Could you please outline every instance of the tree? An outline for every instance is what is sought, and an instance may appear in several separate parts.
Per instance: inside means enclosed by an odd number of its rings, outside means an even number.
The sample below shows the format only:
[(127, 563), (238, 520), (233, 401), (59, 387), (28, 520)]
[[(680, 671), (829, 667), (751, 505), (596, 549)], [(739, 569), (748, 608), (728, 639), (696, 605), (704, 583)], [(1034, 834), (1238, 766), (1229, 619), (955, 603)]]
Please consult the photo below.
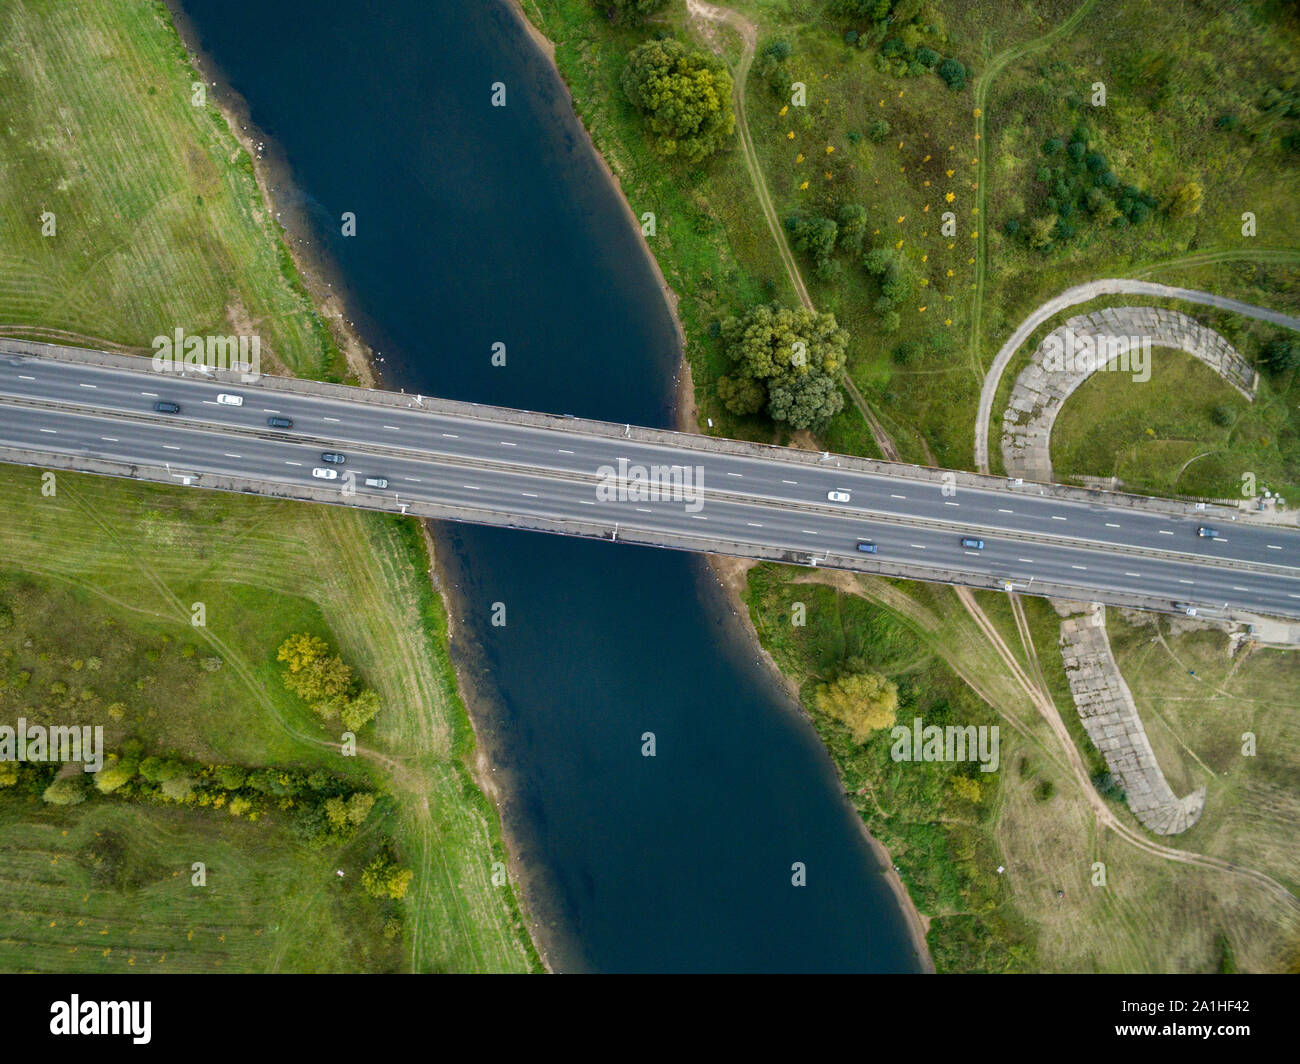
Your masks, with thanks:
[(669, 0), (597, 0), (597, 5), (611, 21), (626, 25), (638, 24), (651, 15), (660, 12), (666, 5)]
[(94, 774), (94, 784), (101, 793), (108, 794), (115, 791), (135, 777), (138, 766), (132, 759), (115, 757), (110, 758), (107, 764), (103, 766), (99, 772)]
[(139, 766), (139, 773), (143, 778), (152, 783), (161, 784), (184, 773), (185, 765), (177, 759), (152, 756), (143, 760)]
[(45, 802), (55, 805), (68, 806), (78, 804), (85, 800), (86, 794), (82, 772), (75, 775), (63, 776), (54, 780), (45, 790), (42, 796)]
[(296, 634), (286, 639), (277, 652), (278, 659), (287, 665), (288, 671), (284, 678), (285, 685), (305, 700), (311, 702), (325, 702), (349, 696), (353, 690), (354, 682), (351, 670), (338, 655), (331, 655), (329, 646), (321, 638), (304, 634)]
[(247, 771), (239, 765), (218, 765), (215, 775), (218, 783), (222, 788), (229, 790), (237, 790), (243, 786), (247, 778)]
[(759, 412), (763, 407), (767, 398), (767, 392), (761, 383), (751, 378), (723, 376), (719, 378), (716, 388), (718, 396), (728, 411), (739, 416), (747, 416)]
[(343, 726), (350, 731), (357, 732), (378, 714), (382, 708), (378, 693), (370, 689), (364, 689), (356, 697), (345, 704), (341, 711), (341, 718)]
[(954, 58), (944, 59), (938, 70), (939, 75), (952, 91), (959, 91), (965, 88), (967, 72), (963, 64)]
[(405, 896), (412, 877), (411, 870), (401, 868), (392, 857), (386, 854), (381, 854), (376, 856), (363, 871), (361, 879), (363, 888), (371, 896), (377, 898), (387, 897), (398, 901)]
[(838, 225), (838, 246), (856, 255), (860, 254), (863, 242), (869, 226), (868, 213), (861, 204), (845, 204), (839, 210), (837, 219)]
[(678, 156), (689, 162), (699, 162), (723, 146), (733, 134), (735, 121), (731, 103), (732, 81), (721, 59), (701, 50), (689, 49), (678, 40), (648, 40), (632, 51), (621, 82), (624, 93), (631, 104), (646, 117), (655, 136), (654, 148), (663, 155)]
[(1043, 217), (1032, 219), (1029, 224), (1028, 239), (1030, 246), (1039, 249), (1045, 249), (1051, 246), (1059, 216), (1052, 214)]
[(786, 225), (791, 234), (795, 248), (810, 255), (817, 265), (829, 258), (836, 246), (838, 231), (838, 225), (834, 220), (823, 217), (808, 218), (800, 215), (794, 215), (787, 219)]
[(766, 390), (769, 417), (798, 429), (814, 427), (838, 413), (844, 402), (837, 383), (844, 366), (848, 334), (839, 328), (832, 314), (786, 308), (774, 303), (752, 308), (743, 319), (729, 318), (721, 325), (720, 334), (734, 365), (732, 377), (756, 381)]
[(832, 682), (818, 685), (814, 694), (816, 708), (847, 726), (855, 742), (864, 743), (874, 731), (892, 726), (896, 718), (898, 694), (896, 685), (878, 673), (869, 670), (861, 659), (850, 659), (846, 664), (846, 671)]
[(1262, 347), (1261, 356), (1264, 364), (1272, 373), (1279, 374), (1300, 368), (1300, 344), (1286, 335), (1277, 335)]
[(186, 801), (190, 796), (196, 783), (194, 778), (186, 774), (182, 774), (171, 778), (164, 782), (161, 787), (162, 794), (171, 801), (180, 802)]
[(1188, 217), (1197, 214), (1201, 208), (1203, 196), (1203, 188), (1198, 182), (1190, 181), (1179, 186), (1174, 190), (1167, 208), (1168, 215), (1172, 218)]

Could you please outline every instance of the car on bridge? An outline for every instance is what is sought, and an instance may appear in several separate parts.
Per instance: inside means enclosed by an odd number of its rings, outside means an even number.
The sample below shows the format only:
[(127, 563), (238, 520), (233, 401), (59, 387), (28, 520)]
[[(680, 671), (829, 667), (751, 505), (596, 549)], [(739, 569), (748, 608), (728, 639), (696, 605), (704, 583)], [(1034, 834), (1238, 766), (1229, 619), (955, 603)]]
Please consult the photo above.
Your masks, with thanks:
[(312, 477), (325, 480), (332, 480), (337, 479), (338, 475), (337, 471), (331, 468), (315, 467), (312, 471)]
[(1208, 526), (1199, 526), (1197, 529), (1197, 535), (1202, 538), (1214, 539), (1219, 538), (1219, 532), (1215, 529)]
[(961, 544), (964, 548), (975, 550), (983, 550), (985, 546), (984, 540), (974, 537), (962, 537)]
[(857, 550), (866, 553), (877, 553), (877, 545), (871, 541), (860, 540), (857, 544)]
[(846, 503), (850, 501), (850, 493), (842, 491), (833, 490), (827, 493), (828, 500), (833, 502)]
[(159, 413), (174, 414), (180, 413), (181, 409), (180, 405), (176, 403), (168, 401), (159, 401), (154, 404), (154, 410)]
[(322, 452), (320, 457), (325, 463), (340, 465), (345, 463), (346, 459), (344, 455), (336, 452)]
[(217, 396), (217, 403), (222, 405), (237, 406), (242, 406), (244, 401), (242, 396), (230, 393), (219, 393)]
[(267, 423), (270, 427), (275, 428), (289, 429), (293, 427), (293, 421), (289, 418), (278, 416), (267, 417)]
[(389, 480), (385, 477), (379, 476), (369, 476), (364, 479), (364, 486), (382, 489), (387, 488), (389, 484)]

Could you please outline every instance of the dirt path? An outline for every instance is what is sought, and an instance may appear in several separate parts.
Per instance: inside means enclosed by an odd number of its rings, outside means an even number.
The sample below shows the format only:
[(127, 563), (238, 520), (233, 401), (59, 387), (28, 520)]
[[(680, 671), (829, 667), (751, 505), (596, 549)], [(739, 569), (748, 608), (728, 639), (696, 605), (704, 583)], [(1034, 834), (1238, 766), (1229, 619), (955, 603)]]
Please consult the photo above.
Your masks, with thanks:
[[(733, 79), (733, 97), (739, 137), (746, 165), (760, 206), (791, 284), (802, 307), (812, 312), (816, 311), (781, 223), (761, 169), (748, 124), (745, 100), (745, 85), (755, 52), (758, 33), (757, 26), (737, 12), (698, 0), (687, 0), (688, 20), (715, 53), (722, 58)], [(901, 461), (900, 452), (845, 370), (841, 376), (841, 383), (866, 422), (878, 449), (887, 460)], [(742, 56), (734, 67), (728, 60), (715, 27), (724, 24), (733, 28), (742, 39)]]
[[(1116, 835), (1144, 852), (1169, 860), (1230, 873), (1250, 880), (1294, 908), (1300, 909), (1300, 900), (1279, 882), (1264, 873), (1234, 865), (1222, 859), (1173, 848), (1149, 840), (1139, 831), (1120, 821), (1093, 786), (1086, 766), (1058, 711), (1050, 692), (1030, 678), (993, 624), (979, 606), (968, 588), (953, 588), (967, 610), (1002, 658), (1011, 674), (1038, 708), (1066, 755), (1073, 774), (1093, 810), (1099, 827), (1113, 831)], [(1028, 626), (1022, 615), (1016, 622), (1027, 653), (1036, 662), (1036, 652), (1032, 651)]]

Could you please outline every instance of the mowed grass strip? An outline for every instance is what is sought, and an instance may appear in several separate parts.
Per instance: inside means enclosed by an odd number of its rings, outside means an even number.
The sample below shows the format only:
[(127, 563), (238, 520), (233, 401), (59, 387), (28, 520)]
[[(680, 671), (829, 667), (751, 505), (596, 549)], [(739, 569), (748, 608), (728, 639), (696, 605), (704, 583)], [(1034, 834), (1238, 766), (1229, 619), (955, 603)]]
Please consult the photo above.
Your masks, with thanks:
[(163, 4), (154, 0), (71, 5), (52, 0), (20, 0), (0, 7), (0, 100), (6, 101), (0, 137), (0, 325), (142, 346), (179, 325), (190, 333), (258, 332), (264, 353), (295, 372), (322, 377), (342, 372), (338, 351), (299, 282), (287, 251), (258, 194), (250, 160), (213, 107), (191, 104), (195, 75)]

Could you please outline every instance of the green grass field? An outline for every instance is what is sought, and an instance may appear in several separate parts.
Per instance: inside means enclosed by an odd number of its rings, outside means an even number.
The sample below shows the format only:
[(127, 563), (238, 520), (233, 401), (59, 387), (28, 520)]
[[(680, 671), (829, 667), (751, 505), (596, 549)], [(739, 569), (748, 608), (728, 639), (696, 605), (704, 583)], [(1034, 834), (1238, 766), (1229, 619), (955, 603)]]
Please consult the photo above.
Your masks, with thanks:
[[(386, 516), (184, 491), (60, 473), (55, 497), (41, 495), (39, 470), (3, 467), (0, 490), (13, 504), (0, 509), (0, 595), (14, 620), (3, 648), (3, 713), (103, 723), (110, 746), (128, 736), (190, 758), (258, 765), (315, 767), (369, 781), (387, 795), (350, 846), (313, 852), (296, 843), (274, 815), (257, 825), (191, 806), (134, 806), (101, 795), (64, 810), (11, 793), (1, 798), (0, 970), (125, 970), (131, 966), (248, 970), (523, 971), (540, 967), (511, 888), (491, 884), (492, 865), (506, 860), (497, 814), (472, 779), (473, 737), (448, 656), (445, 612), (428, 579), (430, 560), (418, 524)], [(85, 5), (26, 0), (0, 9), (0, 333), (145, 350), (159, 331), (259, 332), (272, 362), (301, 375), (340, 377), (339, 346), (310, 301), (257, 188), (250, 161), (215, 110), (190, 106), (193, 71), (162, 3), (121, 0)], [(385, 704), (353, 761), (335, 751), (337, 740), (281, 683), (274, 650), (294, 630), (326, 637)], [(395, 935), (385, 908), (354, 889), (363, 858), (382, 836), (392, 837), (400, 861), (415, 872)], [(98, 883), (83, 860), (88, 847), (101, 846), (123, 874)], [(188, 886), (191, 863), (208, 863), (209, 887)], [(44, 210), (56, 215), (57, 235), (39, 234)], [(205, 627), (190, 624), (195, 602), (206, 608)]]

